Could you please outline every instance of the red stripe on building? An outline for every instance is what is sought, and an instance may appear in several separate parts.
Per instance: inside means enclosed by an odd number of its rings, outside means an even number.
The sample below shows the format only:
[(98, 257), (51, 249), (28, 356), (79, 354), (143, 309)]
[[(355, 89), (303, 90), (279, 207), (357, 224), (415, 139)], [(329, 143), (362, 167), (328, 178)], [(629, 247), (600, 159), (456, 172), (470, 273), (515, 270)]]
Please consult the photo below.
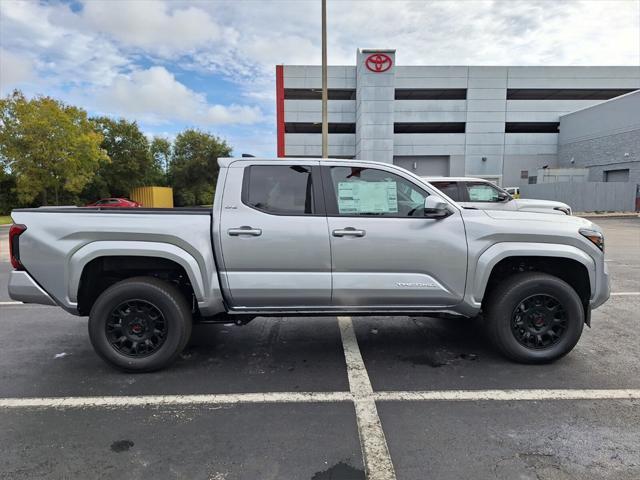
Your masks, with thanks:
[(277, 157), (285, 157), (285, 130), (284, 107), (284, 84), (283, 65), (276, 65), (276, 106), (277, 128)]

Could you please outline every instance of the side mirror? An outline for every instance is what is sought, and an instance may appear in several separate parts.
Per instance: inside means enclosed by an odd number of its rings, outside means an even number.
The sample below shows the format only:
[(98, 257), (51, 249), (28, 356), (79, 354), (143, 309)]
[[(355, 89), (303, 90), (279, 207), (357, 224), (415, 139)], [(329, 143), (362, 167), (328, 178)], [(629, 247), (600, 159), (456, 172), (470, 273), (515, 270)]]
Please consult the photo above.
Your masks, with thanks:
[(497, 198), (499, 202), (503, 202), (508, 200), (512, 200), (510, 196), (506, 194), (501, 192), (500, 194), (499, 192)]
[(451, 214), (447, 202), (439, 196), (435, 195), (430, 195), (425, 198), (424, 209), (424, 216), (427, 218), (445, 218)]

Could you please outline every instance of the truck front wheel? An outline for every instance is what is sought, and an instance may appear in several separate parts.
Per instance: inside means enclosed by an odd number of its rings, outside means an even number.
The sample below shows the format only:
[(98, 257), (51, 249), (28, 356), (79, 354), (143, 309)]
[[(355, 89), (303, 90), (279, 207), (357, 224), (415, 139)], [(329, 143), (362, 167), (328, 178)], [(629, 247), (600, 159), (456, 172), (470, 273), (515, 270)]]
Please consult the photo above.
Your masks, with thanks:
[(122, 370), (134, 372), (146, 372), (161, 369), (172, 363), (185, 347), (190, 338), (192, 322), (191, 312), (186, 300), (179, 290), (171, 284), (152, 277), (136, 277), (121, 281), (111, 286), (100, 295), (91, 309), (88, 326), (91, 343), (100, 357), (108, 363)]
[(507, 357), (520, 363), (545, 363), (554, 361), (570, 352), (576, 345), (581, 335), (584, 322), (584, 309), (579, 296), (571, 286), (559, 278), (548, 274), (536, 272), (526, 272), (510, 276), (492, 290), (486, 303), (486, 317), (491, 337), (498, 349)]

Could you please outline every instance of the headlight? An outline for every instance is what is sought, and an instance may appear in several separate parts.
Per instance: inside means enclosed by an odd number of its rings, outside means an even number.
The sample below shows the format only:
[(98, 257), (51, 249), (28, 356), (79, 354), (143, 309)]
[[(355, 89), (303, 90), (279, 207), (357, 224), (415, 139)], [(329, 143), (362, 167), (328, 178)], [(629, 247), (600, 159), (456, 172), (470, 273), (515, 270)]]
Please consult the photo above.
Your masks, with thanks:
[(589, 240), (601, 250), (604, 252), (604, 237), (602, 233), (594, 230), (583, 228), (579, 230), (579, 233)]

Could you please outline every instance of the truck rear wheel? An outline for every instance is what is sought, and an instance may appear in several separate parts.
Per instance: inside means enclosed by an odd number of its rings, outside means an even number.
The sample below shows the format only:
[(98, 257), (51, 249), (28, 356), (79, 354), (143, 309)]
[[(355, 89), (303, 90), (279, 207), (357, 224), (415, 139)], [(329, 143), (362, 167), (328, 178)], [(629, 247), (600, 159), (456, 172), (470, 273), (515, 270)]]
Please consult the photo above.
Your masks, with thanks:
[(570, 352), (576, 345), (581, 335), (584, 322), (584, 309), (580, 298), (574, 289), (564, 281), (549, 274), (534, 272), (517, 273), (507, 278), (490, 292), (486, 305), (486, 319), (491, 337), (496, 346), (504, 355), (517, 362), (534, 364), (551, 362), (560, 358)]
[(92, 307), (88, 323), (90, 340), (95, 350), (102, 359), (119, 369), (134, 372), (148, 372), (163, 368), (171, 364), (183, 350), (190, 338), (192, 323), (191, 312), (187, 301), (178, 289), (171, 284), (152, 277), (135, 277), (114, 284), (103, 292)]

